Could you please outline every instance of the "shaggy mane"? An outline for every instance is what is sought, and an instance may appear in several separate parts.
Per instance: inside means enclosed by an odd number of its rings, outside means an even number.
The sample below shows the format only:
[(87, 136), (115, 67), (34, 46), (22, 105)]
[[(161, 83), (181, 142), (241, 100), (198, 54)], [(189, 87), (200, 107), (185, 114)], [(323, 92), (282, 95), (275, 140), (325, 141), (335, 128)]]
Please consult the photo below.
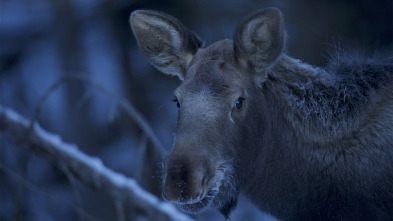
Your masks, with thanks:
[(349, 53), (338, 49), (330, 54), (329, 64), (324, 68), (318, 68), (305, 64), (298, 60), (285, 56), (283, 56), (276, 66), (272, 70), (270, 78), (282, 83), (276, 90), (282, 91), (285, 102), (289, 106), (293, 113), (290, 120), (296, 119), (299, 124), (308, 126), (310, 130), (321, 133), (333, 135), (342, 134), (349, 130), (356, 127), (359, 120), (372, 102), (376, 102), (380, 97), (380, 89), (392, 87), (393, 75), (393, 56), (368, 58), (359, 53)]

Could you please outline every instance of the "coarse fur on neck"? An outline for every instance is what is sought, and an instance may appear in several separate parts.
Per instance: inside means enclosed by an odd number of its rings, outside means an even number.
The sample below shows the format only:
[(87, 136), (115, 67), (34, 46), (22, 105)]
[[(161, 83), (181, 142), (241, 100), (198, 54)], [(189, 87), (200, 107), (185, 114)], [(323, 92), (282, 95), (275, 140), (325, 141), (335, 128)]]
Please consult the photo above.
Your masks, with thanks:
[[(364, 220), (375, 220), (374, 208), (369, 205), (359, 209), (358, 200), (364, 200), (359, 195), (360, 190), (368, 190), (363, 193), (370, 200), (377, 192), (391, 188), (391, 172), (393, 156), (391, 152), (393, 136), (393, 89), (393, 60), (391, 56), (385, 59), (367, 59), (359, 56), (336, 58), (325, 68), (314, 67), (282, 54), (276, 64), (269, 70), (267, 79), (261, 86), (264, 101), (260, 107), (265, 116), (260, 119), (253, 119), (251, 123), (267, 126), (257, 131), (248, 133), (245, 139), (248, 145), (257, 144), (247, 149), (252, 157), (240, 165), (250, 167), (250, 171), (258, 171), (258, 173), (245, 174), (241, 179), (243, 192), (262, 210), (270, 212), (281, 219), (293, 220), (295, 213), (298, 220), (339, 220), (352, 220), (349, 214), (353, 213), (350, 208), (355, 208), (358, 218)], [(392, 196), (390, 191), (384, 199), (387, 203)], [(391, 208), (391, 204), (385, 204), (385, 210)]]

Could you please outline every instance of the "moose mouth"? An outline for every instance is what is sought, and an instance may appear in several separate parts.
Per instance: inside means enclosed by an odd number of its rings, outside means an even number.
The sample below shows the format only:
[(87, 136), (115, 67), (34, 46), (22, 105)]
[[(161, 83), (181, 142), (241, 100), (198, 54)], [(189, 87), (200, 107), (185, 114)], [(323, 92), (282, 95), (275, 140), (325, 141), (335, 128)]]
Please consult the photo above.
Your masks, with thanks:
[(217, 208), (221, 207), (227, 203), (227, 201), (231, 201), (233, 197), (237, 195), (237, 191), (235, 182), (233, 179), (233, 174), (232, 167), (222, 163), (218, 167), (216, 170), (216, 174), (211, 183), (209, 188), (205, 190), (205, 194), (201, 194), (200, 198), (192, 200), (188, 202), (176, 201), (172, 201), (179, 209), (185, 212), (190, 214), (202, 212), (210, 208)]
[(220, 207), (233, 197), (233, 194), (236, 194), (236, 190), (229, 180), (227, 176), (231, 175), (227, 173), (219, 170), (215, 180), (210, 188), (204, 196), (198, 201), (191, 203), (176, 203), (176, 206), (183, 211), (190, 214), (202, 212), (210, 208), (216, 208)]
[(200, 212), (206, 209), (211, 207), (213, 202), (215, 198), (218, 193), (218, 188), (220, 185), (218, 184), (211, 188), (202, 199), (196, 202), (192, 203), (176, 203), (177, 207), (178, 207), (185, 212), (190, 213), (195, 213)]

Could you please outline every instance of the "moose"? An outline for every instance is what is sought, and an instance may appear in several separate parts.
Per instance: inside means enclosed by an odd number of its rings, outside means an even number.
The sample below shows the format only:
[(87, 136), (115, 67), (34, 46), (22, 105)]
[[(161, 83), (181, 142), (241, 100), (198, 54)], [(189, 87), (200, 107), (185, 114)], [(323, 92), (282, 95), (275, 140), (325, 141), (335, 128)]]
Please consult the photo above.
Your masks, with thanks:
[(164, 13), (150, 10), (137, 10), (130, 15), (130, 23), (139, 47), (152, 65), (165, 74), (177, 76), (182, 82), (174, 93), (178, 111), (177, 132), (172, 151), (164, 158), (163, 199), (175, 204), (187, 213), (198, 213), (210, 208), (216, 208), (227, 218), (236, 206), (238, 197), (241, 192), (261, 210), (283, 220), (393, 220), (393, 56), (367, 58), (361, 55), (337, 49), (337, 53), (324, 68), (315, 67), (288, 56), (285, 52), (286, 35), (282, 13), (277, 8), (266, 8), (246, 18), (236, 31), (233, 40), (221, 40), (205, 48), (200, 38), (176, 19)]

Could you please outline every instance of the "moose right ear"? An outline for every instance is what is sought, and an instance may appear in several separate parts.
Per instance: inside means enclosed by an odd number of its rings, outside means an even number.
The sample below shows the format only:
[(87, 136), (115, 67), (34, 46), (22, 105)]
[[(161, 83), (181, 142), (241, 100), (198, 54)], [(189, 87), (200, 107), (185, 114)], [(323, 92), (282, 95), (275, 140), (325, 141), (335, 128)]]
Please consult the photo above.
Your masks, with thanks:
[(285, 34), (283, 17), (280, 11), (275, 8), (267, 8), (251, 16), (240, 26), (235, 34), (234, 48), (236, 57), (241, 64), (244, 64), (250, 68), (257, 76), (261, 84), (266, 78), (266, 70), (274, 64), (283, 51), (285, 44)]
[(130, 24), (139, 46), (141, 50), (148, 59), (152, 65), (165, 74), (178, 76), (180, 80), (184, 80), (185, 75), (187, 68), (198, 49), (202, 46), (202, 42), (197, 35), (186, 28), (176, 19), (164, 13), (150, 10), (136, 10), (130, 16)]

